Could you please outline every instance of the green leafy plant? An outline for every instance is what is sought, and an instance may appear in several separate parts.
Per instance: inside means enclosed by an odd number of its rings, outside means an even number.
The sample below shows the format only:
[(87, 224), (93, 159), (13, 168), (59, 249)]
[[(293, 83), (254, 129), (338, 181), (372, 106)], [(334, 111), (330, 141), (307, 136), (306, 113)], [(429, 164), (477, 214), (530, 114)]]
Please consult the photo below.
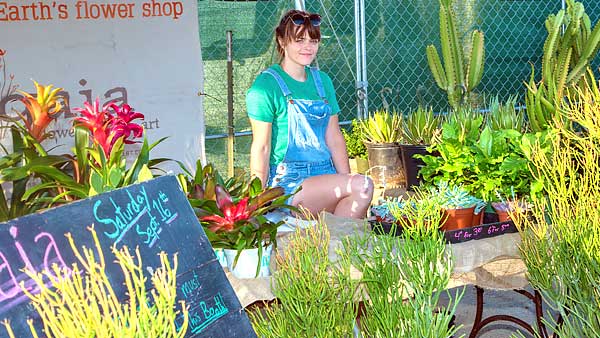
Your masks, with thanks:
[(431, 107), (427, 108), (419, 106), (417, 110), (412, 111), (405, 117), (404, 130), (404, 142), (408, 144), (417, 145), (430, 145), (436, 142), (441, 135), (441, 117), (435, 115)]
[(361, 129), (364, 134), (366, 141), (372, 143), (401, 143), (403, 139), (403, 127), (402, 114), (380, 110), (374, 112), (367, 118), (361, 121), (360, 122)]
[(273, 292), (279, 301), (277, 304), (265, 306), (264, 311), (255, 311), (248, 313), (257, 335), (261, 337), (316, 337), (320, 338), (331, 337), (352, 337), (357, 308), (354, 304), (354, 298), (359, 279), (351, 279), (350, 260), (343, 253), (335, 263), (329, 260), (329, 233), (323, 220), (319, 220), (315, 226), (291, 235), (289, 247), (277, 259), (278, 270), (273, 277)]
[(431, 184), (438, 184), (443, 181), (453, 186), (462, 186), (467, 192), (486, 201), (495, 201), (501, 196), (516, 194), (520, 197), (535, 192), (535, 181), (529, 171), (529, 162), (527, 155), (530, 151), (529, 145), (541, 135), (523, 134), (513, 129), (492, 130), (488, 125), (480, 133), (479, 126), (483, 120), (480, 115), (470, 126), (451, 116), (443, 126), (442, 140), (431, 148), (441, 156), (423, 155), (416, 155), (423, 160), (425, 165), (420, 171), (425, 181)]
[(596, 23), (592, 30), (591, 21), (582, 3), (572, 0), (566, 0), (567, 7), (566, 11), (562, 9), (555, 14), (549, 15), (545, 22), (548, 35), (544, 44), (542, 62), (541, 81), (535, 82), (535, 70), (533, 66), (529, 81), (525, 84), (527, 88), (526, 98), (527, 114), (529, 122), (533, 131), (538, 132), (547, 129), (554, 119), (561, 119), (560, 109), (566, 96), (574, 95), (571, 90), (574, 86), (582, 87), (587, 84), (596, 83), (591, 67), (591, 62), (596, 56), (600, 47), (600, 24)]
[(349, 158), (360, 158), (367, 159), (367, 152), (366, 148), (364, 144), (365, 138), (364, 134), (362, 131), (360, 121), (353, 119), (350, 126), (349, 130), (342, 129), (342, 133), (345, 141)]
[(453, 109), (457, 109), (465, 100), (482, 79), (484, 64), (484, 33), (476, 29), (472, 32), (469, 47), (470, 54), (464, 56), (463, 47), (463, 43), (459, 36), (456, 20), (456, 15), (453, 9), (453, 0), (439, 0), (440, 8), (439, 14), (440, 28), (440, 37), (441, 51), (444, 63), (442, 64), (440, 57), (435, 46), (431, 45), (427, 46), (426, 53), (429, 67), (438, 86), (447, 93), (448, 101), (450, 105)]
[[(188, 323), (188, 312), (184, 301), (180, 301), (181, 311), (175, 311), (176, 293), (177, 256), (173, 257), (173, 266), (164, 252), (160, 254), (161, 266), (156, 269), (151, 277), (153, 288), (150, 292), (146, 288), (146, 270), (142, 264), (140, 253), (136, 249), (136, 258), (132, 257), (127, 247), (113, 250), (117, 262), (123, 271), (128, 299), (127, 303), (121, 303), (117, 296), (105, 271), (106, 267), (104, 256), (95, 231), (91, 229), (96, 247), (96, 252), (91, 248), (82, 248), (81, 253), (69, 235), (69, 242), (80, 264), (73, 264), (71, 270), (53, 265), (54, 272), (46, 271), (45, 274), (25, 271), (36, 282), (40, 292), (33, 295), (28, 289), (23, 287), (23, 291), (30, 299), (33, 306), (41, 316), (45, 334), (49, 337), (168, 337), (179, 338), (185, 335)], [(180, 314), (184, 317), (181, 327), (176, 327), (175, 320)], [(4, 322), (9, 337), (15, 338), (9, 324)], [(30, 320), (29, 324), (34, 337), (39, 337)], [(51, 287), (46, 285), (48, 279), (52, 282)]]

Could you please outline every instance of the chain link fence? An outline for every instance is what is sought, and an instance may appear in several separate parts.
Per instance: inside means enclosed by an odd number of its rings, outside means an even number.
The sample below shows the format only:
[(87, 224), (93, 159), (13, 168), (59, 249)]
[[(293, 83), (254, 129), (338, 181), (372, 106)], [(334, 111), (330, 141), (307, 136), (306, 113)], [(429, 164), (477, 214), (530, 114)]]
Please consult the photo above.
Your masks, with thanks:
[[(245, 109), (245, 93), (261, 70), (276, 62), (276, 56), (273, 31), (283, 13), (296, 5), (293, 0), (236, 1), (211, 0), (198, 0), (199, 23), (205, 75), (205, 97), (206, 149), (207, 159), (225, 173), (227, 165), (227, 144), (225, 136), (227, 132), (227, 78), (226, 31), (233, 31), (233, 80), (234, 122), (236, 135), (234, 165), (241, 168), (248, 168), (251, 137), (249, 123)], [(420, 104), (432, 106), (437, 111), (445, 111), (447, 106), (445, 93), (437, 87), (427, 65), (425, 47), (431, 43), (439, 48), (439, 0), (366, 0), (365, 5), (365, 28), (367, 58), (368, 98), (370, 112), (386, 105), (404, 112), (415, 108)], [(525, 81), (529, 79), (532, 62), (539, 74), (543, 43), (546, 37), (544, 22), (548, 15), (557, 12), (563, 5), (561, 0), (454, 0), (461, 33), (480, 28), (484, 32), (486, 57), (483, 79), (477, 89), (477, 94), (483, 102), (487, 96), (498, 95), (502, 100), (514, 93), (523, 98)], [(332, 77), (341, 108), (340, 121), (349, 121), (357, 116), (355, 31), (354, 2), (349, 0), (305, 0), (306, 10), (322, 14), (322, 41), (317, 62), (319, 67)], [(578, 0), (583, 3), (593, 25), (600, 18), (600, 0)]]

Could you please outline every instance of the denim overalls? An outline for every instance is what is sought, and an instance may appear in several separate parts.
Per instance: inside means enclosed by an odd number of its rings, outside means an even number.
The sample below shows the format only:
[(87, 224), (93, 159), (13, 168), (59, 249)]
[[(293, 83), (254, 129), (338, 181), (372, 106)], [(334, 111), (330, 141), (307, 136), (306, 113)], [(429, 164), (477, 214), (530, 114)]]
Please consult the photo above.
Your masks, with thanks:
[(329, 150), (326, 145), (325, 136), (331, 112), (331, 107), (326, 99), (325, 91), (317, 68), (310, 69), (320, 100), (294, 99), (283, 79), (275, 70), (269, 68), (264, 71), (275, 78), (281, 90), (288, 101), (287, 109), (288, 117), (288, 144), (284, 158), (280, 164), (270, 166), (268, 185), (272, 187), (277, 186), (283, 187), (286, 194), (292, 193), (306, 178), (319, 175), (336, 173)]

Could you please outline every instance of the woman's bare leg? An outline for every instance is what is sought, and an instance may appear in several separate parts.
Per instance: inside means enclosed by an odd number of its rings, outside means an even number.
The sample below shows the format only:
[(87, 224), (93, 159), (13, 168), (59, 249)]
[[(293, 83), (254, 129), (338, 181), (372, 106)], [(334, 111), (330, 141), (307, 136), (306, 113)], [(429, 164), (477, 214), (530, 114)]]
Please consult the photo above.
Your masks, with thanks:
[(292, 205), (301, 206), (307, 209), (314, 215), (324, 210), (339, 216), (358, 218), (364, 218), (373, 196), (373, 192), (374, 188), (371, 179), (365, 176), (356, 174), (331, 174), (311, 177), (305, 180), (302, 184), (302, 189), (293, 198)]

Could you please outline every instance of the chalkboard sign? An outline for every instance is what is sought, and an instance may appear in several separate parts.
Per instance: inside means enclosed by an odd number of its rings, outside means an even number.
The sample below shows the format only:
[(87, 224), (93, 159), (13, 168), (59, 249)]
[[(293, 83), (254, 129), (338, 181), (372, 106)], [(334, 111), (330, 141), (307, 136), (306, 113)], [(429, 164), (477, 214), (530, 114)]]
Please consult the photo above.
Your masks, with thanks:
[[(213, 337), (217, 338), (256, 337), (246, 314), (227, 279), (204, 232), (175, 177), (165, 176), (150, 181), (128, 187), (0, 224), (0, 319), (8, 318), (17, 337), (32, 337), (26, 320), (33, 317), (37, 327), (41, 329), (41, 320), (18, 284), (23, 281), (28, 288), (35, 292), (35, 283), (21, 270), (26, 267), (38, 271), (48, 270), (55, 263), (61, 266), (70, 266), (77, 261), (65, 236), (70, 232), (77, 246), (94, 247), (93, 237), (87, 228), (93, 224), (107, 259), (107, 274), (118, 296), (126, 299), (122, 272), (117, 264), (108, 264), (111, 246), (121, 247), (125, 245), (132, 249), (139, 247), (144, 266), (150, 271), (160, 266), (159, 252), (164, 251), (171, 257), (178, 252), (177, 298), (185, 301), (189, 309), (189, 324), (186, 337)], [(5, 335), (4, 329), (0, 328), (0, 337)], [(182, 322), (181, 317), (176, 320), (176, 325)], [(148, 288), (152, 284), (148, 277)]]
[(444, 235), (446, 240), (451, 243), (461, 243), (474, 240), (493, 237), (505, 234), (519, 232), (513, 221), (507, 221), (505, 222), (498, 222), (486, 224), (460, 229), (449, 231), (445, 231)]
[[(455, 244), (474, 240), (498, 236), (499, 235), (518, 232), (518, 230), (513, 221), (507, 221), (505, 222), (496, 222), (479, 225), (461, 229), (443, 231), (446, 242)], [(391, 222), (378, 221), (370, 218), (369, 223), (373, 232), (378, 235), (388, 235), (393, 234), (396, 236), (401, 236), (402, 232), (402, 227), (400, 224)]]

